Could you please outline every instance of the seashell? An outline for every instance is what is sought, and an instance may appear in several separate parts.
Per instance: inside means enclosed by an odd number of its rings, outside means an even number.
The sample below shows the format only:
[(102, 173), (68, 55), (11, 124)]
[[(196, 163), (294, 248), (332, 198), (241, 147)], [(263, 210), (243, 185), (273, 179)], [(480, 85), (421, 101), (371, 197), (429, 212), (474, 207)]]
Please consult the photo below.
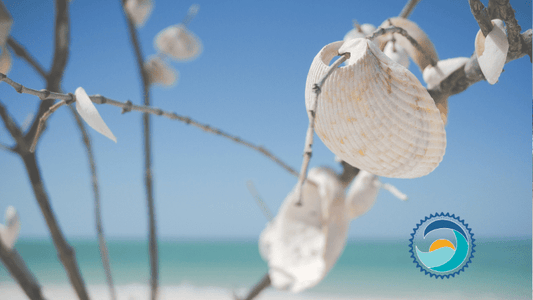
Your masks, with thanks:
[(18, 237), (20, 230), (21, 226), (19, 217), (16, 210), (13, 206), (9, 206), (6, 210), (5, 216), (5, 220), (6, 224), (4, 225), (0, 224), (0, 242), (7, 248), (11, 250), (13, 247)]
[(8, 11), (2, 1), (0, 1), (0, 46), (1, 46), (5, 45), (9, 36), (11, 27), (13, 22), (13, 21)]
[(155, 37), (155, 46), (160, 51), (168, 55), (175, 60), (191, 60), (199, 56), (202, 51), (202, 45), (198, 37), (197, 37), (184, 26), (180, 24), (165, 28)]
[(116, 138), (101, 117), (96, 108), (85, 91), (82, 87), (78, 87), (75, 92), (76, 100), (76, 109), (80, 116), (84, 119), (87, 124), (98, 132), (102, 134), (112, 140), (116, 143), (117, 142)]
[(0, 56), (0, 73), (6, 74), (10, 71), (12, 62), (12, 59), (8, 49), (4, 46), (3, 48), (2, 46), (2, 53)]
[(359, 31), (357, 27), (352, 29), (344, 36), (343, 40), (345, 41), (356, 38), (363, 38), (367, 36), (372, 34), (376, 29), (375, 25), (370, 24), (366, 23), (368, 24), (364, 24), (360, 25), (361, 31)]
[[(331, 170), (326, 168), (314, 168), (309, 171), (308, 179), (302, 187), (302, 206), (296, 206), (296, 195), (294, 189), (285, 199), (277, 215), (262, 232), (259, 242), (260, 252), (263, 258), (268, 261), (270, 278), (273, 286), (278, 289), (289, 290), (293, 292), (298, 292), (311, 287), (319, 283), (333, 266), (340, 255), (346, 242), (350, 219), (346, 213), (344, 201), (345, 189), (335, 173)], [(309, 180), (314, 181), (316, 185), (310, 184)]]
[(136, 26), (142, 27), (150, 14), (153, 8), (153, 4), (152, 0), (126, 0), (125, 9), (128, 14)]
[(410, 63), (409, 60), (409, 56), (405, 50), (404, 48), (392, 41), (389, 41), (385, 46), (383, 53), (389, 57), (392, 60), (398, 63), (406, 68), (408, 68)]
[(475, 50), (480, 68), (487, 81), (492, 85), (496, 83), (502, 71), (506, 61), (509, 45), (504, 22), (498, 19), (495, 19), (491, 21), (494, 26), (491, 32), (485, 37), (480, 29), (476, 35), (475, 44)]
[(332, 58), (340, 53), (349, 52), (348, 66), (336, 69), (323, 84), (317, 107), (315, 124), (317, 135), (332, 152), (348, 163), (358, 168), (380, 176), (402, 178), (414, 178), (426, 175), (435, 169), (443, 158), (446, 146), (446, 135), (440, 113), (431, 97), (426, 90), (411, 72), (390, 59), (379, 50), (376, 45), (366, 39), (354, 39), (347, 42), (336, 42), (325, 46), (314, 59), (307, 77), (305, 96), (307, 110), (312, 103), (313, 87), (324, 75)]
[(151, 84), (160, 84), (164, 86), (170, 86), (174, 84), (177, 80), (177, 72), (165, 63), (160, 57), (156, 56), (152, 56), (146, 61), (144, 67), (148, 75), (148, 78)]
[[(399, 17), (395, 17), (387, 20), (379, 26), (383, 28), (390, 27), (389, 23), (396, 27), (400, 27), (407, 31), (409, 35), (415, 39), (420, 45), (426, 54), (430, 56), (435, 61), (439, 61), (437, 53), (433, 44), (429, 38), (421, 28), (419, 28), (417, 24), (407, 19)], [(425, 55), (417, 50), (405, 37), (397, 33), (392, 33), (381, 36), (377, 39), (380, 49), (384, 49), (386, 43), (391, 40), (394, 35), (397, 44), (404, 48), (411, 58), (419, 67), (422, 72), (427, 65), (431, 64), (431, 60), (427, 59)]]
[(427, 89), (432, 89), (440, 84), (440, 82), (446, 78), (451, 74), (460, 68), (462, 68), (470, 59), (466, 57), (459, 57), (438, 61), (436, 66), (429, 65), (424, 69), (423, 74), (423, 78), (427, 85)]

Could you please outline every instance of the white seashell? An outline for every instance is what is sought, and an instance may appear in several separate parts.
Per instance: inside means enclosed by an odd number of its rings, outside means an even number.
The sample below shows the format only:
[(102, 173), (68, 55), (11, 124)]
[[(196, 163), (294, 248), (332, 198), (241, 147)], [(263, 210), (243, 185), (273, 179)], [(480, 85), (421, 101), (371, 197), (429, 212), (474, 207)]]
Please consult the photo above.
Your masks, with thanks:
[[(298, 292), (311, 287), (319, 283), (335, 263), (345, 246), (350, 219), (346, 213), (344, 201), (345, 190), (341, 182), (333, 171), (323, 168), (315, 168), (310, 170), (308, 177), (302, 188), (302, 206), (295, 205), (296, 197), (294, 189), (285, 199), (277, 215), (267, 226), (261, 234), (259, 242), (260, 252), (263, 258), (268, 261), (270, 278), (274, 287), (278, 289), (287, 289), (293, 292)], [(309, 180), (314, 181), (316, 185), (310, 184)]]
[(373, 44), (366, 39), (354, 39), (347, 42), (335, 42), (324, 47), (313, 60), (307, 79), (305, 97), (308, 110), (314, 92), (312, 88), (324, 75), (332, 58), (341, 53), (349, 52), (348, 66), (336, 69), (323, 84), (317, 107), (315, 124), (317, 135), (332, 152), (348, 163), (358, 168), (380, 176), (403, 178), (413, 178), (426, 175), (435, 169), (443, 158), (446, 146), (446, 136), (443, 122), (433, 100), (426, 90), (409, 70), (392, 61)]
[(358, 30), (358, 28), (354, 28), (349, 31), (344, 37), (343, 40), (345, 41), (356, 38), (363, 38), (367, 36), (372, 34), (376, 29), (375, 25), (369, 24), (362, 24), (361, 26), (360, 24), (361, 31)]
[(436, 66), (429, 65), (424, 69), (423, 74), (423, 78), (427, 85), (427, 89), (431, 89), (439, 85), (441, 81), (460, 68), (462, 68), (470, 59), (466, 57), (459, 57), (438, 61)]
[(197, 37), (183, 26), (183, 25), (179, 24), (173, 26), (167, 27), (158, 34), (155, 39), (155, 45), (158, 50), (177, 60), (191, 60), (197, 57), (202, 51), (202, 45), (198, 37)]
[(151, 12), (153, 8), (153, 4), (152, 0), (126, 0), (125, 9), (128, 14), (136, 26), (140, 27), (144, 25), (144, 24)]
[(389, 41), (385, 46), (383, 53), (389, 57), (392, 60), (398, 63), (406, 68), (408, 68), (410, 63), (409, 60), (409, 56), (405, 50), (404, 48), (399, 45), (394, 43), (393, 41)]
[(347, 192), (346, 201), (346, 206), (349, 215), (352, 219), (360, 216), (368, 212), (373, 205), (375, 201), (381, 185), (377, 176), (361, 169)]
[(84, 119), (87, 124), (98, 132), (109, 138), (115, 142), (117, 142), (116, 138), (111, 131), (107, 126), (101, 117), (96, 108), (85, 91), (82, 87), (78, 87), (75, 92), (76, 100), (76, 109), (80, 116)]
[[(394, 26), (403, 28), (413, 38), (418, 42), (426, 54), (430, 56), (435, 61), (439, 61), (438, 56), (434, 46), (429, 37), (425, 34), (423, 30), (419, 28), (417, 24), (407, 19), (399, 17), (395, 17), (387, 20), (380, 25), (381, 28), (390, 27), (389, 22)], [(425, 55), (417, 50), (405, 37), (397, 33), (380, 36), (377, 40), (380, 46), (379, 49), (384, 49), (386, 43), (391, 40), (393, 36), (396, 40), (396, 43), (405, 49), (408, 54), (419, 67), (422, 72), (427, 65), (431, 64), (431, 60), (427, 59)]]
[(8, 11), (2, 1), (0, 1), (0, 46), (1, 46), (5, 45), (9, 36), (11, 27), (13, 22), (13, 21)]
[(160, 84), (164, 86), (171, 86), (176, 82), (177, 78), (177, 72), (165, 63), (161, 58), (157, 56), (153, 56), (148, 59), (145, 63), (144, 67), (148, 75), (148, 78), (151, 84)]
[(7, 248), (11, 250), (14, 246), (19, 234), (21, 226), (19, 217), (16, 210), (13, 206), (9, 206), (6, 210), (5, 216), (5, 220), (6, 224), (4, 225), (0, 224), (0, 242)]
[(504, 23), (500, 19), (495, 19), (491, 21), (494, 26), (491, 32), (485, 37), (481, 31), (481, 30), (478, 31), (475, 42), (475, 49), (481, 71), (489, 83), (492, 85), (496, 83), (504, 67), (509, 46)]
[(4, 46), (3, 48), (2, 46), (2, 52), (0, 56), (0, 73), (6, 74), (10, 71), (12, 62), (12, 59), (8, 49)]

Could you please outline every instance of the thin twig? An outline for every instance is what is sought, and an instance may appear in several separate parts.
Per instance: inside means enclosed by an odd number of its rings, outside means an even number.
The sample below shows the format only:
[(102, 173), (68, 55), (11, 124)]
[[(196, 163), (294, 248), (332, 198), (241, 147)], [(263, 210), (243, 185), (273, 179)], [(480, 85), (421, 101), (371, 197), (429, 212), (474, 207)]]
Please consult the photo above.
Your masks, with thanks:
[(356, 19), (352, 19), (353, 27), (356, 28), (358, 32), (363, 32), (361, 27), (359, 23), (358, 23)]
[(10, 148), (14, 151), (18, 153), (23, 153), (29, 149), (29, 146), (27, 145), (22, 132), (21, 132), (20, 128), (9, 114), (7, 110), (4, 105), (0, 101), (0, 118), (2, 119), (5, 126), (8, 131), (17, 144), (14, 148)]
[(61, 101), (57, 103), (50, 107), (48, 111), (43, 114), (39, 121), (35, 137), (34, 138), (30, 148), (30, 152), (34, 152), (39, 138), (45, 126), (46, 121), (53, 112), (54, 112), (60, 107), (66, 104), (67, 103), (65, 100), (61, 100)]
[(91, 141), (86, 129), (85, 125), (73, 106), (69, 105), (70, 112), (74, 117), (80, 131), (87, 154), (91, 175), (91, 179), (94, 199), (95, 221), (100, 255), (102, 262), (111, 298), (113, 300), (117, 299), (112, 277), (108, 251), (103, 228), (101, 216), (100, 197), (97, 174), (96, 169), (96, 165), (92, 149)]
[(318, 83), (315, 83), (313, 87), (314, 95), (313, 99), (311, 101), (310, 108), (308, 111), (309, 123), (305, 141), (303, 159), (298, 181), (295, 192), (297, 201), (295, 205), (302, 205), (301, 197), (302, 193), (302, 187), (307, 175), (308, 166), (312, 155), (312, 149), (314, 134), (315, 121), (317, 104), (318, 104), (318, 98), (321, 92), (321, 89), (325, 81), (333, 71), (348, 58), (350, 54), (346, 53), (344, 54), (340, 54), (341, 56), (337, 61), (328, 68), (327, 71)]
[[(199, 128), (209, 133), (221, 136), (234, 142), (245, 146), (251, 149), (259, 152), (273, 161), (294, 176), (298, 176), (298, 172), (273, 154), (268, 150), (262, 146), (256, 145), (237, 136), (225, 132), (217, 128), (211, 126), (207, 124), (203, 124), (186, 116), (178, 115), (177, 113), (165, 111), (159, 108), (132, 104), (130, 101), (121, 102), (116, 100), (110, 99), (100, 95), (93, 95), (89, 97), (94, 104), (106, 104), (115, 106), (128, 111), (137, 111), (158, 116), (163, 116), (170, 119), (179, 121)], [(33, 89), (22, 87), (22, 85), (12, 80), (4, 74), (0, 73), (0, 81), (5, 82), (21, 93), (30, 94), (35, 96), (42, 100), (51, 101), (50, 99), (56, 99), (68, 101), (75, 101), (75, 97), (73, 94), (53, 93), (47, 90), (42, 90), (38, 91)]]
[(400, 17), (404, 18), (408, 18), (414, 9), (416, 5), (421, 1), (419, 0), (409, 0), (404, 7), (401, 12), (399, 16)]
[(31, 272), (26, 265), (24, 261), (16, 249), (7, 249), (0, 240), (0, 258), (13, 277), (18, 283), (20, 287), (24, 290), (25, 294), (32, 300), (42, 300), (44, 299), (41, 292), (41, 288), (34, 276)]
[[(271, 280), (269, 276), (269, 273), (266, 273), (261, 279), (250, 291), (247, 296), (243, 299), (242, 300), (251, 300), (255, 298), (257, 296), (265, 289), (271, 286)], [(235, 300), (241, 300), (240, 298), (234, 296)]]
[(48, 76), (47, 72), (44, 69), (37, 61), (34, 57), (30, 55), (26, 49), (21, 45), (12, 37), (10, 36), (7, 41), (8, 46), (12, 49), (15, 54), (28, 62), (36, 71), (42, 77), (46, 80)]
[(432, 57), (432, 56), (427, 53), (423, 48), (414, 38), (409, 35), (407, 31), (402, 28), (394, 26), (390, 26), (392, 27), (383, 28), (379, 28), (375, 31), (373, 33), (371, 36), (367, 37), (368, 39), (372, 40), (382, 35), (392, 33), (396, 33), (400, 34), (406, 38), (418, 51), (424, 55), (426, 59), (430, 62), (432, 66), (434, 66), (438, 63)]
[(183, 20), (181, 24), (185, 27), (189, 26), (188, 25), (194, 18), (197, 14), (199, 10), (199, 5), (195, 4), (191, 5), (186, 16)]
[[(157, 238), (155, 214), (153, 188), (153, 179), (152, 168), (150, 124), (150, 117), (148, 113), (143, 113), (144, 154), (145, 162), (145, 182), (149, 221), (149, 240), (151, 287), (151, 299), (156, 300), (158, 292), (158, 261)], [(127, 23), (131, 40), (142, 81), (144, 104), (146, 106), (150, 106), (150, 84), (148, 75), (144, 67), (144, 62), (140, 44), (135, 26), (124, 6), (124, 13)], [(122, 0), (122, 5), (125, 6), (125, 1)]]
[(8, 146), (1, 143), (0, 144), (0, 149), (2, 150), (11, 152), (16, 153), (12, 148)]
[(265, 217), (269, 222), (273, 219), (273, 215), (269, 209), (265, 204), (261, 197), (255, 188), (255, 187), (252, 181), (248, 181), (247, 183), (247, 187), (249, 191), (252, 195), (257, 204), (260, 208)]
[(483, 4), (480, 0), (468, 0), (469, 2), (470, 7), (471, 11), (481, 30), (484, 36), (486, 36), (492, 31), (493, 27), (493, 26), (487, 12)]

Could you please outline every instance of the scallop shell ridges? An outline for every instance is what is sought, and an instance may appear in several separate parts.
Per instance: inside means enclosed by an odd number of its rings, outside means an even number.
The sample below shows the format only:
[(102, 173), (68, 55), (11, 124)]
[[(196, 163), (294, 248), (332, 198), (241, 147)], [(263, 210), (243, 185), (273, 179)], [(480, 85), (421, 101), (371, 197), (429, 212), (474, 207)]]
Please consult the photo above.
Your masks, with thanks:
[[(340, 67), (329, 76), (322, 87), (317, 106), (315, 125), (317, 134), (327, 147), (339, 157), (354, 166), (380, 176), (399, 178), (417, 178), (428, 174), (436, 168), (444, 156), (446, 145), (446, 136), (442, 119), (434, 101), (416, 77), (404, 67), (391, 60), (385, 55), (371, 42), (366, 39), (352, 40), (357, 45), (351, 48), (351, 56), (348, 66)], [(325, 46), (314, 59), (307, 77), (305, 96), (308, 110), (313, 96), (313, 87), (327, 71), (329, 62), (336, 56), (343, 42), (339, 41)]]

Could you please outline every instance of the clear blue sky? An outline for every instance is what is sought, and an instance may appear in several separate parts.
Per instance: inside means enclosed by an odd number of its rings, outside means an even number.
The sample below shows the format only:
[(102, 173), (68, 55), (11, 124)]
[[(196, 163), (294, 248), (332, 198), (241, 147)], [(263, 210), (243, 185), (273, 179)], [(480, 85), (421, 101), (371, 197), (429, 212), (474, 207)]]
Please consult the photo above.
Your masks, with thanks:
[[(324, 45), (341, 39), (352, 26), (352, 19), (377, 25), (387, 18), (398, 15), (406, 1), (277, 1), (198, 1), (201, 10), (189, 27), (203, 42), (204, 52), (193, 62), (172, 64), (180, 73), (179, 83), (171, 88), (153, 87), (153, 105), (205, 122), (265, 147), (299, 170), (308, 120), (304, 103), (305, 80), (313, 57)], [(353, 222), (350, 229), (350, 238), (407, 238), (418, 221), (431, 213), (451, 212), (465, 219), (477, 237), (531, 237), (532, 220), (531, 101), (531, 64), (528, 57), (507, 64), (497, 85), (480, 82), (450, 99), (446, 154), (440, 166), (428, 176), (407, 180), (381, 178), (383, 182), (392, 183), (411, 198), (403, 203), (382, 190), (370, 212)], [(165, 238), (257, 238), (267, 222), (246, 188), (246, 182), (252, 179), (269, 208), (275, 213), (297, 179), (258, 153), (190, 126), (158, 117), (152, 117), (156, 211), (159, 236)], [(142, 103), (140, 81), (119, 1), (91, 1), (73, 0), (71, 4), (71, 52), (63, 83), (64, 90), (72, 93), (80, 85), (90, 94), (101, 94), (114, 99)], [(147, 234), (147, 213), (142, 174), (143, 167), (141, 114), (134, 111), (122, 116), (118, 108), (100, 104), (98, 110), (118, 140), (117, 145), (91, 129), (98, 169), (105, 232), (110, 237), (146, 238)], [(54, 211), (67, 237), (96, 237), (93, 202), (87, 158), (78, 131), (67, 108), (60, 108), (49, 120), (48, 127), (38, 147), (38, 158)], [(411, 16), (430, 36), (441, 59), (472, 55), (478, 27), (465, 0), (447, 1), (423, 0)], [(18, 156), (0, 150), (0, 211), (2, 215), (8, 205), (14, 205), (20, 213), (23, 237), (48, 237), (48, 231), (30, 187), (24, 167)], [(14, 20), (12, 34), (48, 69), (52, 59), (54, 11), (52, 1), (27, 1), (5, 0)], [(180, 22), (193, 2), (156, 0), (153, 13), (139, 33), (145, 57), (154, 54), (153, 38), (163, 28)], [(20, 124), (36, 110), (39, 99), (18, 94), (3, 82), (0, 86), (0, 99)], [(44, 88), (43, 81), (21, 60), (15, 58), (10, 77), (26, 86), (38, 89)], [(316, 138), (311, 166), (329, 165), (339, 170), (332, 153)], [(531, 27), (531, 1), (511, 1), (523, 31)], [(8, 133), (0, 126), (0, 143), (13, 143)], [(411, 71), (421, 79), (419, 69), (411, 63)]]

